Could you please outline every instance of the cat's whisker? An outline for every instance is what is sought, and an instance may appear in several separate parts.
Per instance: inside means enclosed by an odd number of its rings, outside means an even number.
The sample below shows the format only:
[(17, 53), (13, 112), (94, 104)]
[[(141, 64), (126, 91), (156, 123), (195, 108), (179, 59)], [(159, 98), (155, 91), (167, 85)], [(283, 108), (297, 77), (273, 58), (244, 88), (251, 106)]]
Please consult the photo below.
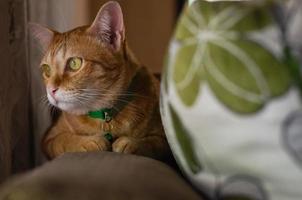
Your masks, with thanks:
[(147, 99), (151, 99), (151, 98), (138, 95), (134, 94), (117, 94), (119, 93), (115, 94), (110, 94), (106, 93), (102, 94), (97, 94), (87, 93), (87, 95), (90, 95), (94, 97), (107, 97), (105, 96), (114, 97), (139, 97)]
[(78, 95), (76, 96), (75, 97), (75, 98), (78, 102), (80, 105), (80, 106), (85, 107), (90, 107), (90, 106), (94, 101), (93, 99), (86, 96)]
[[(78, 99), (77, 98), (75, 103), (80, 106), (82, 107), (85, 106), (85, 102), (83, 102), (83, 100)], [(87, 105), (86, 104), (86, 106), (87, 106)]]
[(127, 106), (131, 107), (137, 110), (141, 109), (139, 108), (141, 107), (136, 106), (133, 102), (125, 100), (117, 99), (116, 101), (124, 103), (127, 103)]
[(34, 101), (35, 103), (43, 101), (46, 97), (47, 99), (47, 96), (45, 95), (43, 95), (39, 97)]
[(46, 95), (45, 95), (41, 97), (39, 101), (39, 104), (43, 106), (47, 107), (49, 103), (48, 99)]
[[(92, 102), (93, 98), (99, 97), (103, 97), (107, 95), (108, 94), (91, 93), (83, 93), (81, 94), (77, 93), (76, 95), (75, 93), (75, 98), (81, 99), (81, 100), (85, 101), (86, 104), (90, 102)], [(121, 99), (123, 98), (119, 98), (115, 99), (116, 102), (127, 103), (129, 109), (136, 111), (140, 109), (139, 107), (134, 104), (131, 100)], [(117, 94), (114, 94), (110, 95), (107, 96), (116, 97), (119, 95)]]
[(135, 93), (127, 92), (129, 93), (108, 93), (112, 91), (104, 89), (94, 89), (88, 88), (84, 88), (82, 89), (76, 89), (79, 91), (83, 92), (92, 93), (94, 92), (96, 94), (103, 93), (100, 95), (106, 95), (121, 96), (133, 96), (137, 97), (150, 98), (148, 97), (143, 95), (139, 95)]
[[(74, 104), (81, 107), (89, 107), (94, 103), (96, 98), (102, 98), (106, 96), (113, 97), (119, 97), (114, 100), (116, 102), (127, 103), (127, 108), (130, 110), (134, 112), (140, 109), (138, 106), (137, 106), (130, 100), (122, 99), (127, 95), (120, 97), (120, 94), (110, 94), (90, 93), (92, 92), (88, 93), (82, 92), (84, 93), (72, 93), (68, 94), (68, 98), (65, 97), (65, 101), (66, 100), (72, 99)], [(50, 104), (46, 95), (42, 95), (39, 100), (46, 108), (50, 109), (50, 112), (52, 116), (54, 115), (57, 108)], [(114, 109), (117, 110), (116, 106), (113, 106)]]

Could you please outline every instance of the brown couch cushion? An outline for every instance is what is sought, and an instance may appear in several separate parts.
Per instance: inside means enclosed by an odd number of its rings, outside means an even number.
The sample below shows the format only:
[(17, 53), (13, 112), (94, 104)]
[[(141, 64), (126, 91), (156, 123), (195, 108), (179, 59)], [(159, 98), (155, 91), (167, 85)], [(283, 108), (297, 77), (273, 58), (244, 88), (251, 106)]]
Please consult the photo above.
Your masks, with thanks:
[(135, 199), (139, 200), (156, 199), (160, 200), (173, 199), (190, 200), (201, 199), (175, 172), (163, 163), (148, 158), (131, 155), (127, 155), (105, 152), (99, 152), (97, 153), (77, 153), (67, 154), (32, 171), (24, 175), (18, 176), (7, 182), (0, 190), (0, 199), (19, 200), (82, 200), (86, 199), (93, 200), (120, 200)]

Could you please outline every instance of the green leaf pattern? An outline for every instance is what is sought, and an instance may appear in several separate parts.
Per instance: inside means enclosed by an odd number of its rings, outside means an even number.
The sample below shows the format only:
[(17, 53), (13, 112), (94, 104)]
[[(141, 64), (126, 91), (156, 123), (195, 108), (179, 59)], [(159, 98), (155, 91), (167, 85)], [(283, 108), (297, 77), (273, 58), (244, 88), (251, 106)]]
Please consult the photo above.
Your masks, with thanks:
[(192, 173), (196, 174), (197, 173), (202, 170), (202, 167), (194, 151), (189, 132), (187, 130), (183, 124), (177, 113), (171, 105), (169, 105), (169, 109), (175, 134), (175, 135), (180, 146), (185, 159)]
[(274, 57), (270, 52), (260, 45), (248, 38), (248, 32), (253, 31), (260, 30), (272, 24), (271, 17), (264, 5), (260, 6), (246, 6), (246, 4), (239, 2), (218, 2), (212, 3), (201, 0), (199, 0), (186, 9), (181, 17), (175, 34), (175, 38), (172, 42), (178, 47), (175, 60), (173, 66), (173, 77), (179, 97), (186, 106), (193, 106), (205, 81), (206, 81), (217, 98), (228, 108), (234, 112), (246, 114), (255, 112), (259, 110), (272, 98), (281, 95), (286, 92), (291, 83), (291, 78), (287, 69), (287, 66)]

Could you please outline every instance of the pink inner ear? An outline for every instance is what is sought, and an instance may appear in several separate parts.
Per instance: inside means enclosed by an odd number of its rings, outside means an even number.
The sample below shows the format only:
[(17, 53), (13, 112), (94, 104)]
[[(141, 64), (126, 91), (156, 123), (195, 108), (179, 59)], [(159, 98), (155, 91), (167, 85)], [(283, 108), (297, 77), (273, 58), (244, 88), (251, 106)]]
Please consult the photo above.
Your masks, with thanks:
[(124, 39), (125, 35), (125, 31), (124, 27), (123, 16), (122, 11), (120, 5), (116, 2), (110, 1), (103, 6), (98, 13), (93, 23), (89, 29), (87, 30), (93, 34), (97, 35), (103, 41), (112, 46), (116, 50), (120, 49), (121, 44)]
[(42, 46), (43, 50), (46, 50), (49, 46), (54, 36), (54, 32), (38, 24), (34, 23), (29, 23), (29, 26), (30, 32), (37, 41), (38, 39), (39, 44)]

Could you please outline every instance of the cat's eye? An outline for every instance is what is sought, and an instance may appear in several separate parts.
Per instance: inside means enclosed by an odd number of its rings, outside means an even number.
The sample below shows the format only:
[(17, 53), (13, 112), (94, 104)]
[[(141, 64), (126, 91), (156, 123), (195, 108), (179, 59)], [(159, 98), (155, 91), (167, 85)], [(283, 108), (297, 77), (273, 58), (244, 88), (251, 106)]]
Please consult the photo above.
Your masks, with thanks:
[(69, 70), (76, 71), (80, 69), (82, 65), (82, 59), (77, 57), (73, 57), (72, 59), (71, 57), (68, 61), (67, 66)]
[(51, 69), (49, 65), (45, 64), (44, 63), (41, 67), (43, 75), (48, 78), (51, 76)]

